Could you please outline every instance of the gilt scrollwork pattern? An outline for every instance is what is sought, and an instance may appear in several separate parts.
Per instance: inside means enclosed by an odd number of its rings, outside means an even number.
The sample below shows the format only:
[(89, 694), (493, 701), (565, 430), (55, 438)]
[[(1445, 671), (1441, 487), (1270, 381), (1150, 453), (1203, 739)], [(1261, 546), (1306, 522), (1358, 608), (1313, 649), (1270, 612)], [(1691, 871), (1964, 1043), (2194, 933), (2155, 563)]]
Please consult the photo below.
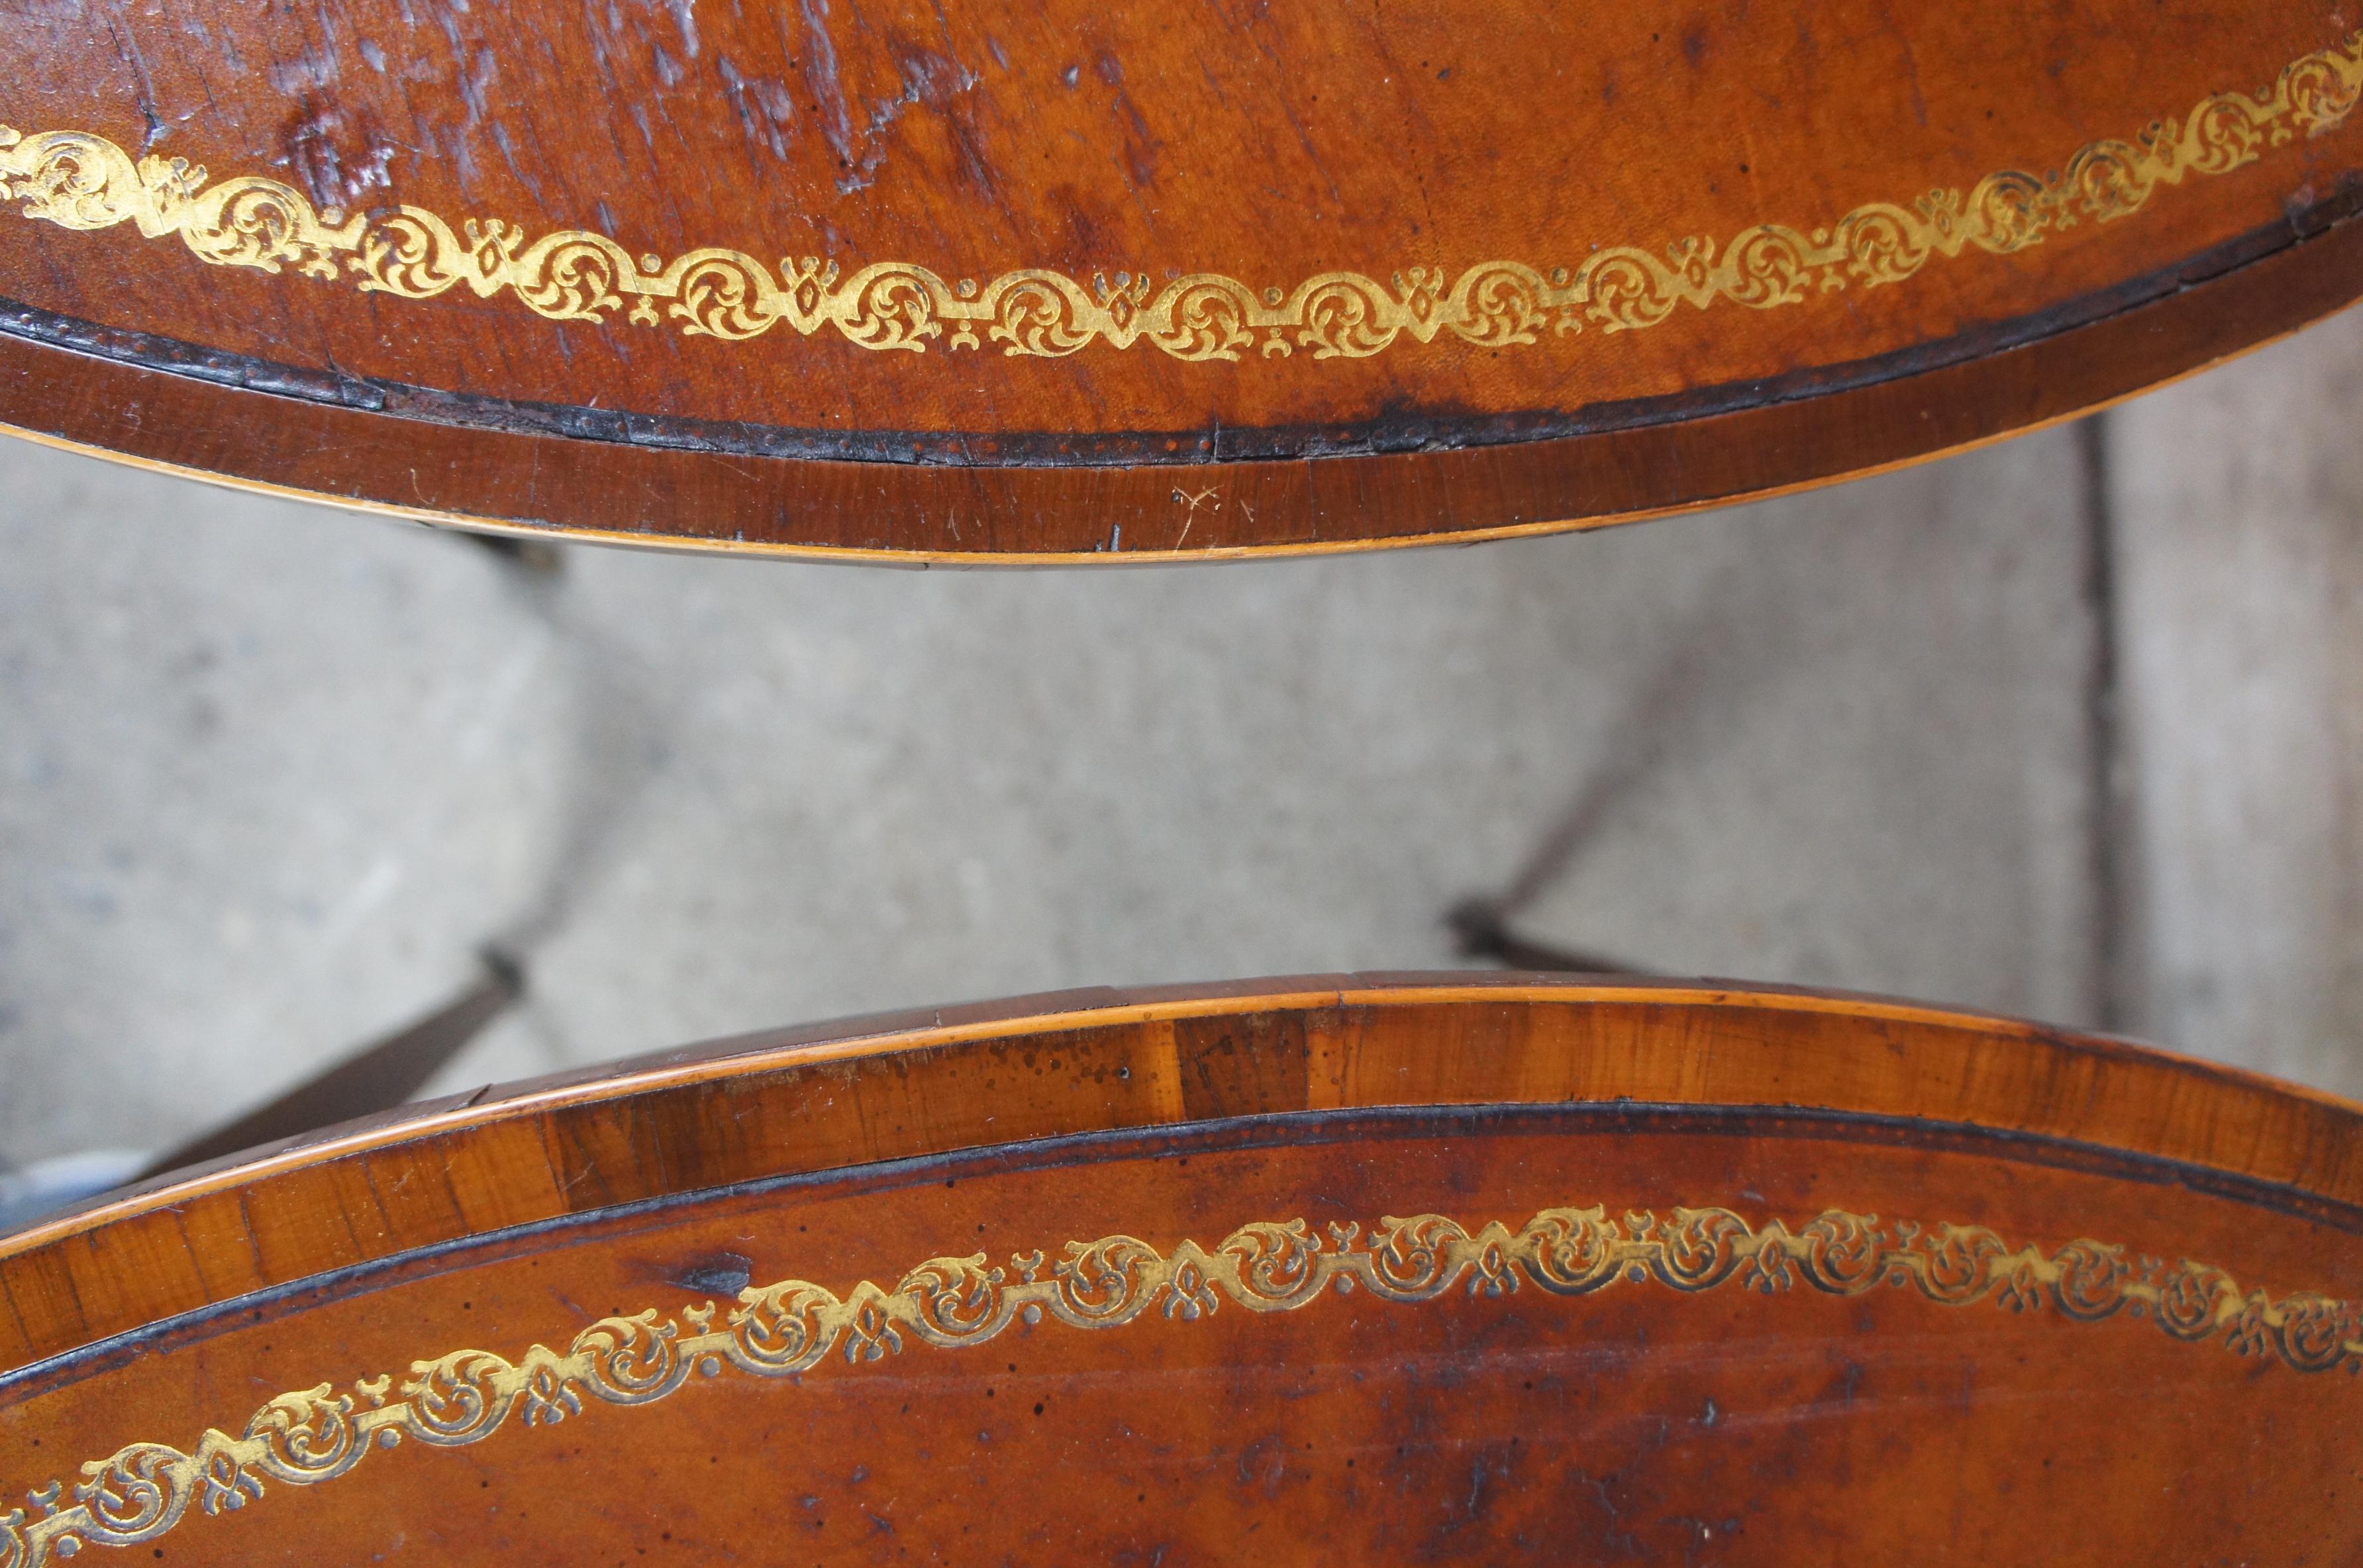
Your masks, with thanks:
[(668, 259), (573, 228), (534, 237), (510, 219), (469, 217), (457, 227), (427, 209), (399, 204), (361, 213), (318, 208), (290, 185), (246, 174), (209, 183), (206, 170), (178, 158), (134, 157), (105, 138), (75, 129), (24, 134), (0, 125), (0, 198), (19, 202), (21, 215), (83, 231), (130, 224), (150, 239), (175, 237), (205, 262), (344, 281), (367, 293), (428, 301), (462, 286), (480, 298), (506, 293), (551, 320), (669, 326), (685, 335), (740, 342), (784, 326), (807, 337), (827, 328), (865, 349), (1064, 357), (1097, 345), (1121, 350), (1145, 344), (1183, 361), (1369, 358), (1407, 338), (1427, 345), (1445, 336), (1482, 348), (1525, 347), (1592, 329), (1609, 335), (1655, 326), (1681, 310), (1731, 303), (1761, 310), (1801, 304), (1827, 293), (1902, 282), (1937, 258), (2019, 251), (2079, 223), (2116, 221), (2143, 208), (2161, 188), (2239, 169), (2270, 148), (2341, 126), (2363, 95), (2363, 33), (2291, 61), (2267, 90), (2217, 94), (2133, 137), (2089, 143), (2046, 174), (2002, 170), (1963, 189), (1936, 188), (1905, 203), (1870, 202), (1822, 226), (1755, 224), (1722, 242), (1693, 235), (1665, 247), (1599, 246), (1570, 266), (1484, 260), (1453, 274), (1438, 265), (1405, 265), (1382, 281), (1358, 271), (1333, 271), (1260, 290), (1215, 272), (1094, 271), (1086, 282), (1038, 267), (961, 279), (901, 260), (849, 268), (824, 257), (784, 258), (776, 268), (736, 249), (704, 247)]
[(1610, 1216), (1599, 1207), (1545, 1209), (1514, 1231), (1496, 1220), (1473, 1231), (1441, 1214), (1383, 1218), (1368, 1231), (1359, 1223), (1250, 1222), (1209, 1249), (1186, 1239), (1165, 1252), (1129, 1234), (1069, 1242), (1055, 1259), (1033, 1251), (993, 1264), (984, 1253), (926, 1260), (888, 1289), (865, 1279), (844, 1295), (801, 1279), (747, 1288), (727, 1309), (709, 1300), (668, 1317), (655, 1309), (593, 1322), (560, 1353), (536, 1343), (516, 1359), (467, 1348), (340, 1390), (327, 1384), (272, 1398), (235, 1435), (208, 1430), (190, 1452), (146, 1441), (81, 1466), (81, 1479), (28, 1494), (32, 1508), (0, 1515), (0, 1568), (33, 1568), (91, 1545), (150, 1542), (197, 1509), (217, 1515), (261, 1498), (270, 1484), (313, 1485), (347, 1474), (372, 1451), (409, 1440), (441, 1448), (476, 1443), (514, 1421), (527, 1428), (566, 1421), (595, 1404), (634, 1407), (667, 1397), (694, 1379), (803, 1374), (833, 1358), (857, 1366), (927, 1346), (949, 1351), (984, 1343), (1018, 1322), (1102, 1331), (1142, 1320), (1192, 1323), (1231, 1305), (1256, 1313), (1296, 1312), (1329, 1295), (1365, 1294), (1393, 1304), (1421, 1304), (1458, 1294), (1478, 1304), (1531, 1289), (1559, 1297), (1651, 1285), (1691, 1295), (1727, 1286), (1771, 1295), (1803, 1288), (1847, 1297), (1890, 1287), (1948, 1308), (1991, 1301), (2015, 1314), (2052, 1310), (2072, 1324), (2141, 1319), (2171, 1340), (2272, 1361), (2301, 1373), (2363, 1370), (2363, 1305), (2305, 1292), (2275, 1297), (2203, 1263), (2128, 1255), (2125, 1248), (2081, 1239), (2053, 1250), (2011, 1243), (1981, 1226), (1918, 1224), (1831, 1209), (1796, 1227), (1714, 1207)]

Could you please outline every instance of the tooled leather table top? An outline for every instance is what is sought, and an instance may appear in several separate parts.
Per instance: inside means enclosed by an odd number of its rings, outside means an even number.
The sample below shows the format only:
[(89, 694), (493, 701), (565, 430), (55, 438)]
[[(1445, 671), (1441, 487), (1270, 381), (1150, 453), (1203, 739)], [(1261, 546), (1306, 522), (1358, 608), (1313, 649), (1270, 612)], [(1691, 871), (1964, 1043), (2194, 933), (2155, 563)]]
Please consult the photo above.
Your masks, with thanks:
[(349, 0), (290, 7), (39, 8), (11, 23), (15, 71), (0, 97), (0, 424), (179, 468), (419, 514), (716, 547), (979, 558), (1174, 556), (1479, 536), (1629, 516), (1818, 481), (2060, 417), (2292, 327), (2363, 290), (2346, 221), (2362, 154), (2363, 37), (2321, 0), (2200, 4), (1704, 6), (1692, 8), (805, 2), (792, 7)]

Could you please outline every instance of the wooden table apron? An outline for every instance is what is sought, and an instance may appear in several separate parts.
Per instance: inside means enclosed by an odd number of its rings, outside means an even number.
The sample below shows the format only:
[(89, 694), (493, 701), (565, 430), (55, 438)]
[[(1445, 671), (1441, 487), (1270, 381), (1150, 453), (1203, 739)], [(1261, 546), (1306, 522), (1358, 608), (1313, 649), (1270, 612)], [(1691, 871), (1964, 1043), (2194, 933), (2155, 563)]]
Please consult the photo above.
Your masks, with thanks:
[(284, 7), (34, 8), (12, 22), (0, 145), (0, 427), (231, 482), (444, 521), (639, 543), (894, 560), (1151, 560), (1488, 537), (1649, 515), (1859, 474), (2069, 417), (2296, 328), (2362, 294), (2363, 34), (2328, 0), (1705, 4), (1678, 15), (1649, 7), (1108, 6), (1082, 0), (884, 0), (742, 8), (329, 0)]
[(2352, 1428), (2363, 1386), (2363, 1159), (2358, 1107), (2120, 1043), (1878, 1000), (1654, 983), (1593, 987), (1528, 977), (1330, 977), (1149, 993), (1084, 993), (768, 1036), (420, 1108), (159, 1183), (8, 1239), (0, 1453), (28, 1501), (0, 1522), (0, 1562), (20, 1568), (88, 1551), (157, 1560), (967, 1562), (1502, 1561), (2052, 1562), (2346, 1561), (2363, 1540)]

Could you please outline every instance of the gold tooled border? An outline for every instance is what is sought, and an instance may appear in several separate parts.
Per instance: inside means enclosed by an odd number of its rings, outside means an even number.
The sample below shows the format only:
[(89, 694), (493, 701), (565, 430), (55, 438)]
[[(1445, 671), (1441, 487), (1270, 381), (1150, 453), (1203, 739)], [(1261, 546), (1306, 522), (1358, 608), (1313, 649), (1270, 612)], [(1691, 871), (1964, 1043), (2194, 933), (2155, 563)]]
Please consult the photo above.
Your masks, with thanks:
[(1432, 1302), (1464, 1282), (1470, 1298), (1500, 1298), (1531, 1286), (1556, 1296), (1582, 1296), (1630, 1282), (1695, 1293), (1731, 1284), (1772, 1295), (1803, 1285), (1840, 1297), (1900, 1286), (1939, 1305), (1960, 1308), (1991, 1297), (2017, 1314), (2050, 1307), (2073, 1323), (2145, 1317), (2173, 1340), (2271, 1356), (2302, 1373), (2363, 1368), (2363, 1307), (2312, 1293), (2273, 1297), (2206, 1264), (2126, 1256), (2124, 1248), (2081, 1239), (2053, 1251), (2012, 1246), (1989, 1229), (1947, 1223), (1932, 1228), (1832, 1209), (1792, 1230), (1777, 1218), (1755, 1224), (1725, 1208), (1628, 1212), (1620, 1222), (1596, 1207), (1544, 1209), (1514, 1233), (1498, 1220), (1473, 1231), (1439, 1214), (1326, 1226), (1326, 1243), (1303, 1220), (1243, 1225), (1210, 1251), (1186, 1239), (1166, 1254), (1128, 1234), (1068, 1243), (1055, 1263), (1037, 1250), (989, 1267), (985, 1254), (928, 1259), (888, 1291), (865, 1279), (845, 1296), (798, 1279), (744, 1290), (722, 1318), (712, 1300), (666, 1319), (656, 1309), (594, 1322), (561, 1354), (536, 1343), (517, 1361), (472, 1348), (415, 1363), (396, 1393), (391, 1375), (280, 1395), (259, 1409), (238, 1437), (208, 1430), (192, 1452), (144, 1441), (84, 1465), (67, 1505), (59, 1481), (28, 1495), (39, 1517), (17, 1509), (0, 1518), (0, 1568), (36, 1568), (93, 1542), (121, 1547), (152, 1540), (177, 1527), (194, 1503), (209, 1514), (241, 1507), (262, 1496), (266, 1479), (303, 1485), (332, 1480), (406, 1437), (441, 1448), (482, 1441), (516, 1416), (531, 1427), (582, 1414), (585, 1397), (615, 1406), (646, 1405), (727, 1370), (769, 1377), (804, 1372), (835, 1352), (853, 1364), (922, 1345), (951, 1350), (988, 1342), (1015, 1321), (1114, 1329), (1157, 1311), (1170, 1321), (1198, 1320), (1228, 1301), (1255, 1313), (1296, 1311), (1327, 1294), (1366, 1293), (1392, 1303)]
[(466, 218), (459, 229), (427, 209), (401, 204), (361, 214), (316, 209), (300, 192), (265, 176), (237, 175), (208, 186), (205, 170), (178, 158), (133, 158), (115, 142), (84, 130), (0, 131), (0, 199), (22, 200), (21, 215), (83, 231), (132, 223), (149, 239), (175, 236), (205, 262), (352, 281), (361, 291), (424, 301), (464, 285), (481, 298), (507, 292), (546, 318), (605, 322), (613, 312), (649, 326), (669, 316), (684, 334), (742, 341), (785, 324), (807, 337), (826, 326), (865, 349), (1000, 348), (1007, 356), (1065, 356), (1098, 342), (1123, 350), (1146, 343), (1185, 361), (1288, 356), (1305, 349), (1315, 359), (1370, 357), (1407, 336), (1425, 345), (1445, 333), (1483, 348), (1534, 344), (1595, 326), (1609, 334), (1657, 326), (1685, 304), (1703, 309), (1725, 300), (1761, 309), (1802, 303), (1824, 292), (1902, 282), (1937, 256), (2018, 251), (2084, 219), (2106, 222), (2137, 212), (2159, 187), (2238, 169), (2269, 147), (2340, 126), (2363, 94), (2363, 32), (2291, 62), (2266, 90), (2216, 94), (2126, 139), (2095, 140), (2045, 175), (2006, 170), (1986, 175), (1969, 190), (1934, 189), (1907, 204), (1876, 201), (1812, 230), (1758, 223), (1720, 246), (1703, 236), (1678, 239), (1660, 254), (1632, 244), (1595, 249), (1573, 267), (1485, 260), (1449, 276), (1440, 265), (1403, 266), (1384, 284), (1359, 271), (1330, 271), (1261, 291), (1220, 273), (1093, 272), (1089, 283), (1041, 267), (956, 280), (910, 261), (876, 262), (850, 271), (824, 257), (784, 258), (776, 272), (741, 250), (706, 246), (671, 259), (634, 252), (603, 234), (563, 228), (534, 240), (508, 218)]

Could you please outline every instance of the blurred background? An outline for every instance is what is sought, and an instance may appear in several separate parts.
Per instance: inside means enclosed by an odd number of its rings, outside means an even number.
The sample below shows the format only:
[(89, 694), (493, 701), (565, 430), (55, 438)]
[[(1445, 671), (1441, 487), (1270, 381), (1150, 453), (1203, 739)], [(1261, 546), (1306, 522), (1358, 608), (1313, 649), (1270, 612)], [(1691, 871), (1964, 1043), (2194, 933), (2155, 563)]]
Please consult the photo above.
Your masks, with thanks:
[(1521, 937), (1650, 969), (1891, 992), (2117, 1031), (2353, 1095), (2363, 1087), (2363, 318), (2356, 314), (2087, 423), (1815, 494), (1599, 533), (1445, 550), (1205, 567), (1048, 572), (888, 570), (562, 547), (505, 553), (424, 527), (236, 493), (8, 440), (0, 455), (0, 1154), (15, 1165), (94, 1149), (168, 1150), (450, 999), (495, 943), (530, 971), (527, 994), (437, 1076), (438, 1093), (775, 1023), (1074, 985), (1485, 964), (1462, 941), (1473, 906)]

